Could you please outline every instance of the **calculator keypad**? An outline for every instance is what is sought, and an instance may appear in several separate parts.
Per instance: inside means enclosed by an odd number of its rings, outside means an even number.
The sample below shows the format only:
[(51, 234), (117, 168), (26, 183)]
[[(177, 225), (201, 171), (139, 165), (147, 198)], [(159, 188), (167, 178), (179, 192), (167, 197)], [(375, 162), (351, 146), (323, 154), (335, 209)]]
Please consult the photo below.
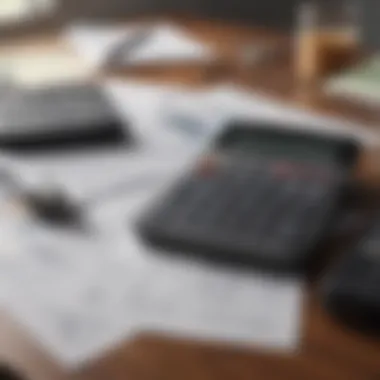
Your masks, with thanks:
[(248, 259), (252, 257), (271, 258), (284, 261), (290, 258), (296, 258), (317, 236), (326, 222), (326, 218), (335, 202), (335, 196), (338, 185), (337, 176), (324, 173), (321, 169), (281, 162), (256, 162), (244, 165), (233, 161), (222, 161), (206, 172), (202, 163), (186, 178), (164, 202), (157, 213), (150, 217), (150, 230), (155, 230), (161, 237), (219, 252), (227, 251), (231, 257)]

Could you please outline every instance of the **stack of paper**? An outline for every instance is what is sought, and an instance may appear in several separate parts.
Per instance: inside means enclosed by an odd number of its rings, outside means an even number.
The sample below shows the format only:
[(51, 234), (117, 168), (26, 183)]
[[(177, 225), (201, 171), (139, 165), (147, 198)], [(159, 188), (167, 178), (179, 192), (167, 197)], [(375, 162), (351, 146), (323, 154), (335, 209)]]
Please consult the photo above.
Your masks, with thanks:
[[(179, 128), (167, 126), (167, 112), (160, 113), (166, 99), (169, 103), (175, 94), (183, 98), (178, 104), (177, 114), (181, 103), (200, 101), (200, 94), (191, 93), (179, 95), (179, 89), (139, 85), (131, 83), (123, 86), (111, 84), (107, 90), (117, 106), (133, 120), (134, 131), (140, 139), (140, 148), (134, 151), (105, 152), (101, 154), (43, 157), (25, 160), (6, 157), (20, 170), (33, 176), (42, 172), (55, 183), (64, 184), (78, 199), (85, 200), (103, 193), (121, 183), (124, 189), (122, 193), (94, 204), (86, 212), (88, 227), (85, 232), (53, 229), (37, 224), (24, 216), (9, 218), (4, 214), (0, 227), (10, 237), (16, 237), (5, 242), (8, 249), (0, 257), (0, 287), (3, 304), (26, 329), (53, 355), (63, 364), (72, 367), (102, 355), (109, 348), (141, 331), (155, 331), (192, 338), (240, 344), (246, 347), (294, 351), (300, 339), (303, 280), (296, 278), (277, 278), (253, 272), (243, 272), (204, 265), (180, 259), (171, 259), (144, 246), (135, 234), (135, 224), (141, 213), (153, 199), (165, 190), (194, 158), (203, 140), (210, 138), (206, 132), (194, 146), (194, 140)], [(207, 109), (206, 116), (199, 119), (206, 130), (212, 117), (209, 110), (214, 110), (216, 119), (222, 124), (220, 110), (224, 108), (223, 118), (240, 117), (255, 119), (289, 120), (300, 125), (325, 125), (326, 133), (344, 133), (353, 134), (354, 128), (347, 124), (325, 118), (317, 119), (231, 88), (220, 88), (203, 94), (201, 111)], [(373, 138), (363, 132), (362, 139), (373, 142)], [(210, 133), (218, 133), (215, 125)], [(187, 113), (192, 108), (186, 107), (182, 110)]]
[[(298, 346), (302, 284), (298, 279), (274, 279), (252, 273), (242, 273), (203, 266), (180, 260), (171, 260), (145, 247), (135, 234), (135, 224), (143, 209), (178, 176), (178, 161), (170, 162), (162, 158), (160, 163), (140, 160), (132, 164), (124, 156), (120, 161), (124, 163), (120, 176), (131, 183), (142, 175), (151, 176), (151, 182), (125, 192), (120, 196), (88, 209), (88, 227), (84, 233), (79, 232), (51, 229), (23, 217), (10, 219), (5, 214), (7, 243), (7, 250), (0, 258), (1, 286), (4, 305), (44, 348), (65, 366), (72, 367), (94, 359), (116, 344), (143, 331), (161, 332), (194, 339), (221, 341), (261, 348), (292, 351)], [(92, 180), (92, 187), (99, 189), (112, 185), (98, 175), (98, 181), (91, 172), (81, 178)], [(49, 165), (57, 180), (70, 178), (69, 171), (57, 162), (55, 170)], [(71, 166), (71, 184), (80, 183), (81, 165)], [(108, 172), (107, 161), (99, 157), (94, 163), (100, 172)], [(88, 194), (88, 189), (83, 188), (83, 194)]]
[(247, 274), (168, 260), (146, 250), (124, 225), (125, 237), (115, 233), (88, 237), (68, 232), (49, 231), (29, 224), (23, 226), (24, 244), (28, 250), (20, 250), (11, 258), (2, 259), (1, 272), (3, 279), (12, 276), (6, 289), (5, 305), (12, 313), (53, 356), (67, 366), (75, 366), (99, 356), (110, 347), (143, 331), (163, 332), (179, 336), (205, 340), (224, 341), (249, 347), (283, 350), (296, 350), (299, 334), (300, 305), (302, 288), (298, 280), (272, 279), (252, 273)]

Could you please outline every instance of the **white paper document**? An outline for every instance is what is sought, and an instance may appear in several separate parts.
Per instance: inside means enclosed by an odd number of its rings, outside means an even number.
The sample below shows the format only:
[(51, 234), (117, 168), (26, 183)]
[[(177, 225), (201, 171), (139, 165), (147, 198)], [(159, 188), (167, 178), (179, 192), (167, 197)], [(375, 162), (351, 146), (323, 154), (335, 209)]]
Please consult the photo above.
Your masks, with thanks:
[(124, 58), (124, 62), (134, 65), (145, 64), (166, 64), (207, 62), (215, 56), (210, 47), (192, 37), (179, 28), (168, 24), (154, 26), (151, 31), (151, 36), (147, 38), (145, 42), (135, 49), (130, 55), (126, 54)]
[(221, 86), (210, 93), (208, 102), (214, 106), (214, 109), (223, 110), (224, 119), (238, 119), (253, 120), (252, 125), (261, 121), (272, 122), (279, 126), (289, 130), (296, 130), (326, 135), (341, 136), (351, 137), (364, 144), (375, 145), (379, 144), (380, 140), (379, 135), (374, 131), (373, 126), (358, 125), (348, 119), (325, 115), (318, 113), (293, 105), (286, 104), (283, 102), (258, 94), (250, 92), (237, 86), (225, 86)]
[[(327, 133), (341, 133), (356, 136), (364, 142), (374, 142), (374, 137), (368, 132), (355, 133), (355, 128), (344, 122), (310, 116), (230, 88), (218, 88), (203, 94), (131, 83), (118, 84), (110, 83), (107, 91), (122, 115), (128, 116), (139, 144), (132, 150), (45, 157), (24, 160), (8, 157), (9, 162), (28, 176), (49, 178), (53, 183), (64, 184), (77, 200), (101, 199), (86, 211), (88, 226), (85, 231), (56, 230), (33, 222), (27, 218), (1, 218), (0, 229), (6, 232), (8, 239), (0, 257), (0, 298), (3, 304), (37, 341), (64, 365), (74, 367), (96, 358), (121, 341), (143, 331), (163, 332), (177, 336), (243, 345), (249, 348), (260, 349), (295, 350), (299, 344), (302, 314), (303, 283), (301, 279), (277, 278), (254, 272), (244, 272), (197, 263), (182, 259), (170, 258), (143, 245), (136, 233), (136, 223), (150, 203), (163, 192), (192, 161), (202, 147), (228, 119), (238, 117), (289, 121), (305, 125), (323, 124)], [(167, 124), (171, 112), (187, 118), (199, 107), (198, 121), (202, 125), (198, 141), (180, 126)], [(176, 93), (180, 100), (170, 109)], [(112, 191), (120, 185), (121, 191), (115, 195)]]
[[(166, 64), (207, 62), (215, 57), (215, 54), (211, 48), (190, 35), (180, 28), (170, 24), (164, 23), (160, 24), (145, 25), (135, 24), (124, 26), (88, 25), (84, 24), (72, 25), (62, 34), (65, 39), (89, 65), (96, 68), (103, 66), (107, 61), (111, 52), (123, 45), (125, 46), (125, 55), (120, 54), (121, 64), (135, 65)], [(148, 30), (147, 36), (135, 47), (133, 41), (136, 36), (136, 32), (143, 30)], [(129, 49), (129, 40), (133, 46), (133, 49)]]
[(124, 223), (124, 237), (117, 234), (115, 229), (96, 236), (79, 236), (74, 233), (50, 231), (29, 224), (23, 227), (23, 249), (2, 263), (3, 275), (13, 276), (8, 283), (4, 305), (15, 317), (48, 352), (66, 366), (75, 367), (100, 356), (108, 349), (142, 331), (161, 332), (175, 336), (243, 345), (252, 349), (295, 350), (299, 341), (302, 295), (302, 286), (298, 280), (277, 280), (253, 273), (241, 273), (167, 259), (154, 252), (147, 252)]

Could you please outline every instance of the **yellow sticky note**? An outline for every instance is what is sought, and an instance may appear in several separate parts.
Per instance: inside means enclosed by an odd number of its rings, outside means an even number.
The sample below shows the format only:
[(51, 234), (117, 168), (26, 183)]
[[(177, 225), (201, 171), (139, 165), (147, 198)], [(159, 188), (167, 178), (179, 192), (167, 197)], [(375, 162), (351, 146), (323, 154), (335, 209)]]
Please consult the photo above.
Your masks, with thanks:
[(54, 84), (58, 84), (63, 82), (83, 80), (90, 77), (91, 73), (87, 66), (74, 56), (56, 51), (48, 52), (41, 52), (25, 51), (13, 54), (0, 60), (0, 66), (2, 71), (5, 75), (9, 76), (12, 81), (19, 85), (26, 86), (36, 86)]
[(0, 22), (11, 22), (25, 17), (29, 14), (33, 12), (32, 6), (33, 2), (28, 0), (0, 0)]

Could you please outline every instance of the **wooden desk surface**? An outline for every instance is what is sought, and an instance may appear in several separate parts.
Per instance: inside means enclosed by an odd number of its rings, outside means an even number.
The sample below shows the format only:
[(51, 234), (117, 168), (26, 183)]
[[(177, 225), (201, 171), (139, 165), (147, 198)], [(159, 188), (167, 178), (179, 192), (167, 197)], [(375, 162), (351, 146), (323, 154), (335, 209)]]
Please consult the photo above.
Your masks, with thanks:
[[(283, 355), (261, 352), (258, 348), (250, 351), (231, 347), (222, 347), (211, 344), (167, 339), (159, 336), (142, 335), (134, 340), (123, 343), (102, 358), (79, 369), (74, 373), (68, 373), (47, 357), (21, 327), (16, 325), (4, 311), (0, 315), (0, 359), (24, 370), (32, 379), (45, 380), (100, 379), (119, 380), (222, 380), (283, 380), (374, 380), (380, 377), (380, 342), (374, 338), (366, 337), (348, 329), (330, 318), (322, 307), (317, 293), (310, 288), (305, 297), (301, 344), (296, 355)], [(196, 82), (202, 85), (219, 80), (228, 75), (231, 80), (278, 99), (316, 111), (350, 118), (358, 121), (358, 128), (376, 128), (380, 120), (380, 112), (366, 110), (348, 103), (326, 99), (315, 89), (300, 95), (288, 59), (285, 54), (283, 58), (257, 69), (254, 73), (237, 74), (228, 70), (220, 73), (205, 71), (187, 73), (182, 70), (172, 70), (168, 73), (155, 70), (139, 74), (145, 78), (159, 80), (174, 80), (192, 84)], [(186, 21), (185, 25), (195, 34), (219, 48), (228, 59), (233, 59), (233, 51), (237, 45), (254, 40), (266, 43), (288, 43), (287, 37), (267, 32), (204, 22)], [(379, 183), (378, 154), (376, 149), (364, 157), (357, 173), (369, 184)], [(55, 39), (43, 37), (37, 40), (44, 43), (58, 43)]]

